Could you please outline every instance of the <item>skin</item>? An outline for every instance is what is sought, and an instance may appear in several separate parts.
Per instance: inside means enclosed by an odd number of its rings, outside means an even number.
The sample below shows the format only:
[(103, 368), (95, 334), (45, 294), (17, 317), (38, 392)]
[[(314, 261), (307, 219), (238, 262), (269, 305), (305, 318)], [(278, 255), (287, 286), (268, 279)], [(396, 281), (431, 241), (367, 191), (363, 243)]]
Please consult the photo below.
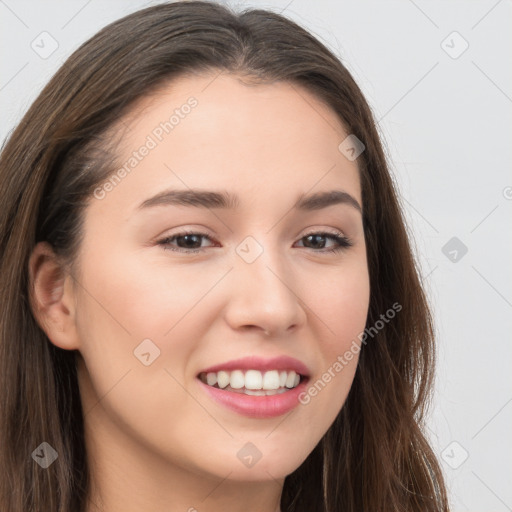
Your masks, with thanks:
[[(213, 401), (200, 387), (195, 375), (208, 366), (255, 354), (264, 357), (290, 355), (307, 364), (313, 384), (351, 345), (365, 326), (369, 300), (369, 280), (361, 212), (346, 203), (304, 213), (292, 209), (298, 195), (338, 189), (349, 193), (362, 205), (357, 162), (347, 160), (337, 147), (348, 135), (334, 112), (304, 89), (284, 83), (250, 86), (234, 75), (214, 74), (179, 78), (152, 96), (139, 101), (124, 120), (126, 130), (118, 157), (124, 163), (161, 121), (193, 95), (199, 103), (103, 200), (92, 198), (85, 211), (85, 236), (78, 255), (79, 273), (66, 273), (46, 242), (36, 245), (30, 260), (30, 278), (34, 288), (34, 312), (51, 342), (62, 349), (79, 351), (78, 373), (93, 486), (88, 511), (128, 512), (146, 510), (277, 512), (285, 477), (299, 467), (321, 439), (343, 406), (356, 370), (357, 355), (306, 405), (298, 405), (290, 414), (268, 419), (254, 419), (238, 414)], [(240, 205), (236, 211), (163, 205), (138, 212), (137, 207), (146, 199), (167, 188), (225, 190), (239, 195)], [(212, 239), (199, 238), (195, 246), (176, 239), (170, 245), (175, 248), (202, 247), (203, 252), (191, 255), (166, 249), (157, 242), (186, 229), (208, 234)], [(337, 245), (330, 237), (308, 245), (306, 234), (341, 231), (354, 245), (335, 254), (324, 251)], [(261, 245), (263, 253), (250, 265), (236, 253), (236, 248), (249, 235)], [(147, 367), (133, 353), (143, 339), (151, 339), (161, 354)], [(245, 467), (236, 454), (247, 442), (253, 443), (263, 455), (253, 467)]]

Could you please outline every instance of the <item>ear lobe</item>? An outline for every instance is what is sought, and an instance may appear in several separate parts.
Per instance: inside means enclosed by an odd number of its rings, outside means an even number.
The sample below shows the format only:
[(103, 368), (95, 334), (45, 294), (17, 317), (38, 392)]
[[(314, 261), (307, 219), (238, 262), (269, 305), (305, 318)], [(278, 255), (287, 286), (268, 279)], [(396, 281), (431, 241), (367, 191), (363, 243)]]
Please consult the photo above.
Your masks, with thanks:
[(70, 350), (78, 349), (78, 339), (75, 322), (74, 297), (73, 298), (72, 276), (68, 274), (64, 266), (48, 242), (39, 242), (33, 250), (29, 260), (29, 289), (30, 305), (34, 316), (40, 326), (53, 344), (63, 349)]

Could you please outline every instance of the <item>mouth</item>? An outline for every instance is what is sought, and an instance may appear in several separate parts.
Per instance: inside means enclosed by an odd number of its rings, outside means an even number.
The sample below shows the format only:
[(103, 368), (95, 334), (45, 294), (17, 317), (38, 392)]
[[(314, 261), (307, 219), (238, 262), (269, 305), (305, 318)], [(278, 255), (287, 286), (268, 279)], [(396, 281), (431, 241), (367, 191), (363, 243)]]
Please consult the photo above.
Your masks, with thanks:
[(298, 373), (294, 370), (272, 370), (262, 371), (254, 369), (236, 369), (231, 371), (225, 370), (221, 370), (217, 372), (201, 372), (197, 378), (202, 382), (208, 386), (226, 391), (253, 396), (269, 396), (282, 394), (290, 391), (309, 380), (308, 376)]
[(288, 413), (294, 409), (301, 403), (299, 398), (304, 393), (311, 374), (310, 369), (298, 359), (284, 355), (271, 358), (264, 358), (253, 355), (248, 357), (229, 361), (205, 368), (196, 375), (200, 388), (211, 399), (218, 404), (240, 415), (256, 419), (274, 418)]

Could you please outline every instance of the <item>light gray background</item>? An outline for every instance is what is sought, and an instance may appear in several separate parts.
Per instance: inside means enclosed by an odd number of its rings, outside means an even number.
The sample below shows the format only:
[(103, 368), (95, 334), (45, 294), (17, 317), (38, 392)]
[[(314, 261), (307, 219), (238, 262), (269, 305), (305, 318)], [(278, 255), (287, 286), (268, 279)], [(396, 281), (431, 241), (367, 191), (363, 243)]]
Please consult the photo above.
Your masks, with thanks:
[[(336, 1), (276, 0), (269, 2), (230, 2), (234, 7), (259, 6), (281, 12), (309, 29), (340, 56), (362, 88), (375, 113), (398, 182), (425, 283), (434, 309), (439, 343), (438, 377), (428, 432), (447, 476), (453, 511), (512, 511), (512, 400), (511, 371), (512, 291), (511, 248), (512, 176), (510, 172), (512, 108), (512, 6), (510, 0), (460, 1)], [(0, 0), (0, 109), (2, 117), (0, 140), (4, 139), (51, 76), (74, 49), (108, 23), (142, 7), (158, 3), (135, 0), (28, 1)], [(30, 46), (51, 49), (51, 40), (43, 32), (47, 31), (59, 46), (53, 54), (44, 59)], [(464, 256), (461, 243), (468, 248)]]

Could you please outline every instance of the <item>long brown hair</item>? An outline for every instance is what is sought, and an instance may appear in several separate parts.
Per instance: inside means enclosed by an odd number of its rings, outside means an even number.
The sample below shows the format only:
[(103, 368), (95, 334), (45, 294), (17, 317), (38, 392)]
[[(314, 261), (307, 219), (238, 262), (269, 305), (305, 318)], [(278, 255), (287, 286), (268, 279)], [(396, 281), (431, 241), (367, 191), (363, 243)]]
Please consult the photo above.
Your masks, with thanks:
[[(282, 512), (447, 511), (448, 506), (441, 468), (423, 433), (424, 412), (430, 397), (435, 359), (432, 319), (411, 250), (401, 208), (370, 108), (358, 86), (340, 60), (306, 30), (282, 16), (263, 9), (249, 9), (239, 13), (212, 2), (187, 1), (148, 7), (110, 24), (76, 50), (52, 78), (7, 140), (0, 156), (0, 262), (0, 509), (11, 512), (84, 512), (90, 486), (74, 352), (54, 347), (31, 313), (28, 260), (35, 243), (46, 240), (63, 260), (72, 264), (80, 245), (84, 209), (95, 188), (111, 173), (114, 154), (105, 135), (135, 102), (185, 72), (218, 71), (241, 75), (262, 84), (280, 80), (305, 88), (329, 105), (338, 115), (347, 132), (362, 140), (366, 148), (357, 160), (360, 173), (371, 293), (367, 327), (373, 326), (394, 302), (402, 306), (401, 312), (362, 347), (357, 371), (348, 397), (337, 418), (305, 462), (285, 479), (281, 502)], [(58, 452), (58, 460), (43, 472), (31, 454), (45, 441)]]

